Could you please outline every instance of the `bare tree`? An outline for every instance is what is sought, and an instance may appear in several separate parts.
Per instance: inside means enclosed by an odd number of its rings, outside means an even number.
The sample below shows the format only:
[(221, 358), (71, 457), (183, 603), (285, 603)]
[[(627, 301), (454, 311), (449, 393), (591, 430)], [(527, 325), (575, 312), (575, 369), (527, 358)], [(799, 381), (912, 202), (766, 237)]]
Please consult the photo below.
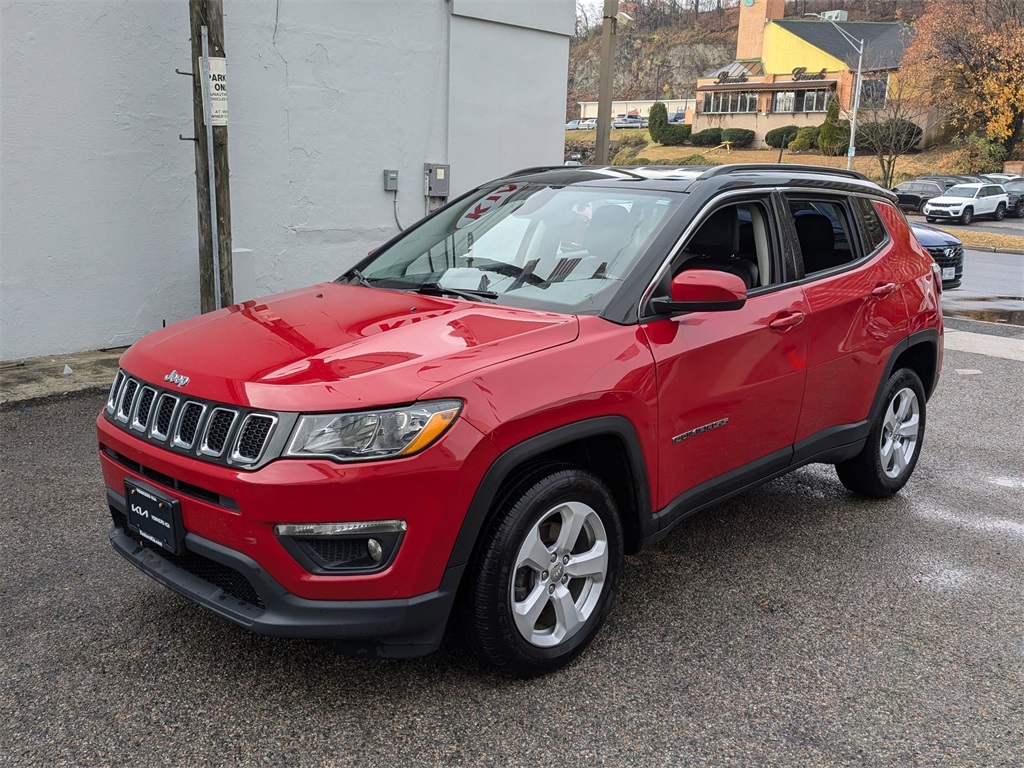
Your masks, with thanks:
[(859, 149), (875, 157), (879, 165), (883, 186), (890, 187), (894, 182), (897, 160), (911, 151), (929, 131), (943, 121), (944, 115), (929, 105), (927, 97), (928, 83), (920, 81), (912, 72), (894, 72), (885, 73), (885, 78), (866, 80), (862, 87), (862, 104), (859, 117), (860, 123), (856, 142)]

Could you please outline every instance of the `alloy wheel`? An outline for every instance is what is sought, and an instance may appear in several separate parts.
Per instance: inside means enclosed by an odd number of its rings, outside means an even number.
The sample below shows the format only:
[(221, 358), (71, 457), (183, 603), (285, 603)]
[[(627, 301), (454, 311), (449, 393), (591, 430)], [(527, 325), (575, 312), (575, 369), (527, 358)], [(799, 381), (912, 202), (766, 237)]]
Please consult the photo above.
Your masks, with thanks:
[(609, 543), (605, 526), (597, 512), (587, 504), (577, 501), (560, 503), (543, 515), (526, 534), (516, 556), (513, 577), (510, 586), (510, 600), (515, 626), (522, 637), (532, 645), (540, 647), (553, 647), (568, 640), (587, 623), (599, 604), (609, 567)]
[(899, 477), (906, 469), (913, 457), (917, 446), (920, 430), (920, 405), (917, 395), (912, 389), (906, 387), (899, 390), (890, 402), (885, 415), (880, 435), (879, 448), (882, 469), (886, 476), (892, 479)]

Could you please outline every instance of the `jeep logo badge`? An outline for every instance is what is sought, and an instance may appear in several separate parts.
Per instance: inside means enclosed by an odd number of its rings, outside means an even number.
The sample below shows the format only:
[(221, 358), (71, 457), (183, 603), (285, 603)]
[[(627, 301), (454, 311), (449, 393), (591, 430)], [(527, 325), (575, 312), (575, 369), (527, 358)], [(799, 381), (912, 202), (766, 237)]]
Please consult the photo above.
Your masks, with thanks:
[(180, 388), (185, 386), (190, 381), (189, 377), (178, 373), (176, 369), (165, 375), (164, 380), (176, 385)]

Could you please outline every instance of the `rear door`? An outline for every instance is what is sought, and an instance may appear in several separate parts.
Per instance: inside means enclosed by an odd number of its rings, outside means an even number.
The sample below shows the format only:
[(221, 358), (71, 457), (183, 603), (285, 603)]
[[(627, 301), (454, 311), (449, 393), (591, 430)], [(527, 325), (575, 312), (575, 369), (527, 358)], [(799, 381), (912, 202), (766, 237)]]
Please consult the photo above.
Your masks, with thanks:
[[(906, 334), (906, 307), (901, 279), (890, 266), (889, 254), (897, 247), (889, 236), (869, 198), (815, 191), (795, 192), (781, 193), (790, 214), (804, 275), (803, 288), (809, 310), (806, 388), (796, 436), (798, 455), (802, 449), (801, 441), (808, 441), (810, 454), (828, 440), (830, 431), (838, 427), (856, 425), (866, 420), (885, 364), (896, 342)], [(826, 219), (831, 227), (831, 237), (824, 226)]]
[[(807, 338), (807, 305), (802, 291), (785, 259), (775, 203), (770, 194), (733, 198), (705, 212), (703, 222), (673, 265), (669, 276), (691, 267), (730, 269), (732, 258), (754, 262), (756, 271), (745, 306), (736, 311), (696, 312), (656, 319), (642, 325), (656, 364), (658, 395), (658, 509), (677, 501), (697, 497), (719, 481), (728, 482), (781, 469), (788, 465), (803, 395)], [(703, 236), (702, 230), (723, 216), (731, 219), (734, 212), (738, 228), (737, 246), (715, 244), (715, 238)], [(727, 241), (732, 235), (723, 230), (721, 237)]]

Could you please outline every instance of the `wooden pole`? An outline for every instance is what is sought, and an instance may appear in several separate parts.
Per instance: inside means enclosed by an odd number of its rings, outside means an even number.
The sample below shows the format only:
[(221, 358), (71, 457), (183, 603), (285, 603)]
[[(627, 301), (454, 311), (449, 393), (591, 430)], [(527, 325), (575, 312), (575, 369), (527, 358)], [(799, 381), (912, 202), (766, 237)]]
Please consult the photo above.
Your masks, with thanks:
[[(202, 27), (207, 27), (210, 58), (224, 58), (223, 0), (189, 0), (193, 82), (194, 126), (199, 248), (200, 310), (204, 313), (233, 304), (233, 274), (231, 256), (232, 248), (227, 126), (214, 124), (212, 128), (212, 148), (208, 146), (204, 105), (204, 74), (202, 48)], [(215, 291), (215, 264), (212, 232), (209, 161), (209, 151), (213, 153), (215, 207), (217, 212), (217, 253), (219, 264), (219, 303)]]
[(597, 123), (595, 164), (602, 165), (609, 163), (610, 134), (612, 117), (611, 110), (612, 97), (613, 61), (615, 53), (616, 16), (618, 12), (618, 0), (605, 0), (604, 4), (599, 76), (598, 116)]

